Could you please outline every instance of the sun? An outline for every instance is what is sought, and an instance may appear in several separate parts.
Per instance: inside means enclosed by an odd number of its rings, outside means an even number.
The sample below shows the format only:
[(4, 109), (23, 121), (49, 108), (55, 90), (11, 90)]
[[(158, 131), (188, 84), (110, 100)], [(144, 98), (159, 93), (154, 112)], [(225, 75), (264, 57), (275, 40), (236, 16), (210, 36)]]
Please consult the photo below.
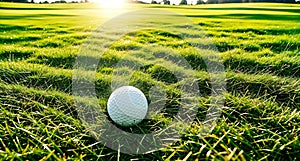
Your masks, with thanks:
[(100, 7), (103, 8), (123, 8), (125, 4), (125, 0), (92, 0), (95, 2), (99, 3)]

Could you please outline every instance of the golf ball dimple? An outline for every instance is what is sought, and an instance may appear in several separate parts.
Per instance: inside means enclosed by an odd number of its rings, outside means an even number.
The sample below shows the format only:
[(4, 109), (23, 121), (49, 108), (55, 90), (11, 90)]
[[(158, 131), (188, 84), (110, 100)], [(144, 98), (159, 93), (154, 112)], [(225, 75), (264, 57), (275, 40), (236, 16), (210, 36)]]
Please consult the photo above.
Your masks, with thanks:
[(139, 90), (139, 89), (132, 86), (124, 86), (115, 90), (110, 96), (107, 103), (107, 110), (110, 117), (116, 124), (123, 126), (131, 126), (135, 125), (139, 123), (146, 117), (148, 110), (148, 105), (147, 100), (145, 96), (142, 91)]

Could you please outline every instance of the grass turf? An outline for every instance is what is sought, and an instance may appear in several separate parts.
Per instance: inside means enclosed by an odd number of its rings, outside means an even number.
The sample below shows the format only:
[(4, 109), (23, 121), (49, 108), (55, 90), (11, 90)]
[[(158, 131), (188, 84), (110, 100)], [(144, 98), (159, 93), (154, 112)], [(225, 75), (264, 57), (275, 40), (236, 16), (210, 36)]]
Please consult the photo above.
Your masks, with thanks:
[[(91, 4), (30, 4), (0, 3), (0, 67), (0, 106), (1, 110), (0, 121), (0, 155), (2, 160), (36, 160), (40, 159), (61, 160), (131, 160), (212, 160), (299, 160), (300, 146), (299, 138), (300, 128), (300, 84), (299, 80), (300, 72), (300, 57), (299, 53), (300, 31), (300, 6), (296, 4), (258, 3), (187, 6), (132, 5), (122, 10), (114, 11), (103, 9)], [(202, 137), (200, 133), (203, 115), (200, 111), (195, 122), (183, 136), (181, 140), (161, 150), (141, 155), (134, 155), (119, 153), (100, 144), (84, 127), (78, 117), (71, 91), (73, 65), (81, 45), (90, 34), (97, 26), (115, 15), (143, 7), (150, 8), (162, 8), (179, 13), (190, 18), (197, 24), (203, 28), (212, 39), (221, 54), (226, 70), (227, 93), (225, 94), (226, 102), (222, 110), (222, 116), (212, 133)], [(197, 80), (202, 95), (198, 105), (204, 113), (208, 109), (209, 101), (210, 79), (200, 55), (190, 49), (188, 45), (169, 33), (163, 34), (159, 31), (150, 31), (144, 30), (132, 33), (115, 42), (101, 59), (102, 64), (97, 68), (96, 83), (96, 91), (99, 97), (99, 103), (104, 106), (110, 94), (110, 84), (113, 67), (128, 50), (133, 50), (149, 44), (158, 44), (164, 46), (170, 51), (174, 50), (179, 52), (191, 65), (196, 74)], [(180, 93), (176, 87), (178, 83), (168, 71), (158, 65), (153, 65), (142, 69), (134, 75), (131, 84), (139, 87), (146, 93), (153, 84), (160, 84), (165, 87), (170, 98), (176, 99)], [(144, 122), (142, 126), (147, 130), (153, 130), (151, 124), (156, 124), (158, 129), (169, 123), (170, 117), (163, 115), (158, 115), (153, 118), (154, 122)], [(170, 106), (176, 106), (176, 102), (169, 101)], [(142, 132), (134, 128), (128, 131)]]

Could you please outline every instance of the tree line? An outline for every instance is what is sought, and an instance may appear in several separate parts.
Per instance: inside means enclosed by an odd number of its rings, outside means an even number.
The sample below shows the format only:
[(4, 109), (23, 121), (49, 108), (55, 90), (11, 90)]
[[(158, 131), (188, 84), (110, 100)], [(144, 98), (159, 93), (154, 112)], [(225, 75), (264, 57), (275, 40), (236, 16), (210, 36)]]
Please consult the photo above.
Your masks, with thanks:
[[(24, 3), (35, 3), (35, 1), (33, 0), (0, 0), (0, 2), (9, 2)], [(69, 2), (70, 3), (86, 3), (89, 1), (87, 0), (76, 0)], [(63, 0), (57, 0), (53, 2), (51, 3), (67, 3), (67, 1)], [(41, 2), (39, 3), (50, 3), (46, 0)]]
[[(210, 4), (227, 3), (241, 3), (258, 2), (270, 2), (287, 3), (295, 3), (295, 0), (193, 0), (195, 1), (191, 3), (194, 4)], [(163, 4), (165, 4), (172, 5), (172, 0), (162, 0)], [(181, 5), (188, 5), (188, 1), (186, 0), (180, 0), (182, 1), (178, 4)], [(158, 1), (152, 0), (152, 3), (158, 3)]]
[(205, 3), (240, 3), (255, 2), (271, 2), (286, 3), (295, 3), (295, 0), (209, 0)]
[[(223, 3), (239, 3), (256, 2), (273, 2), (290, 3), (295, 3), (295, 0), (194, 0), (195, 3), (192, 4), (204, 4), (206, 3), (210, 4)], [(34, 3), (34, 0), (0, 0), (0, 2), (12, 2), (29, 3)], [(173, 5), (172, 0), (162, 0), (160, 1), (152, 0), (152, 3), (159, 3), (163, 2), (164, 3), (162, 4)], [(188, 5), (187, 0), (181, 0), (180, 5)], [(68, 3), (64, 0), (58, 0), (53, 3)], [(73, 3), (76, 2), (88, 2), (88, 0), (83, 0), (79, 1), (72, 1)], [(133, 1), (137, 2), (136, 0)]]

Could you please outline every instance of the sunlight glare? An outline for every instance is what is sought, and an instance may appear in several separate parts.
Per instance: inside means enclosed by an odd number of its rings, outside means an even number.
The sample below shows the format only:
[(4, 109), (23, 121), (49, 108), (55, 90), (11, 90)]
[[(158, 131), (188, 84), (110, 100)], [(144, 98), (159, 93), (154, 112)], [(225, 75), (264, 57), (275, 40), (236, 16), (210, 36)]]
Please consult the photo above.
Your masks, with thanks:
[(99, 3), (101, 8), (123, 8), (125, 4), (125, 0), (95, 0), (93, 1)]

